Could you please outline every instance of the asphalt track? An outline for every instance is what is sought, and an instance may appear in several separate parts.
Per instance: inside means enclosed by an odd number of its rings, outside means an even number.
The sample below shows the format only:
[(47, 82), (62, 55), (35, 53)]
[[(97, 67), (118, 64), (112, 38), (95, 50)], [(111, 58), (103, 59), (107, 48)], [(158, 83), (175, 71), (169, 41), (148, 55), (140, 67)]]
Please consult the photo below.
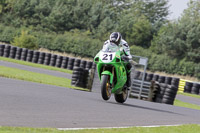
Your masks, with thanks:
[[(66, 128), (85, 128), (108, 127), (138, 126), (166, 125), (189, 124), (193, 123), (196, 124), (200, 124), (200, 111), (192, 109), (163, 104), (155, 103), (134, 99), (128, 99), (125, 104), (120, 104), (116, 103), (113, 96), (109, 101), (103, 101), (100, 94), (98, 91), (90, 92), (75, 90), (68, 88), (60, 87), (29, 82), (18, 80), (4, 78), (0, 78), (0, 126), (39, 127)], [(98, 86), (93, 85), (93, 90), (98, 90)], [(2, 65), (1, 61), (0, 65)]]

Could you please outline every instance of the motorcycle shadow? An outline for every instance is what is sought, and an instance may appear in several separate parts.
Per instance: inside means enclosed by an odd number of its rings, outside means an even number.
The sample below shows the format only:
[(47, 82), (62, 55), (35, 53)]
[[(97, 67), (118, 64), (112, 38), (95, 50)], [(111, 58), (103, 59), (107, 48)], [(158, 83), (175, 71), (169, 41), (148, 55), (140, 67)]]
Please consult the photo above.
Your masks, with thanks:
[[(136, 105), (135, 105), (128, 103), (120, 103), (109, 101), (106, 102), (110, 104), (115, 104), (116, 105), (129, 107), (134, 108), (143, 109), (153, 111), (165, 113), (173, 114), (183, 116), (185, 115), (178, 113), (170, 111), (168, 111), (160, 109), (153, 108), (147, 107), (140, 105), (142, 106)], [(171, 105), (167, 105), (166, 103), (166, 106), (173, 106)], [(153, 104), (157, 104), (159, 103), (155, 103)]]

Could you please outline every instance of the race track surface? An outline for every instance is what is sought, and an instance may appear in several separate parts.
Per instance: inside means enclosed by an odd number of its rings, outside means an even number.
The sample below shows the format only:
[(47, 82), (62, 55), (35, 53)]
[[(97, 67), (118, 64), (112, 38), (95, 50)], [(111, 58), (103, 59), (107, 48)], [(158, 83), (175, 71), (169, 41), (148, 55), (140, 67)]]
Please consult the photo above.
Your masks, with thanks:
[[(107, 127), (141, 126), (164, 125), (191, 124), (191, 123), (200, 124), (200, 111), (197, 110), (169, 105), (150, 102), (134, 99), (128, 99), (125, 104), (116, 103), (113, 96), (107, 101), (102, 100), (99, 88), (98, 80), (95, 81), (93, 87), (93, 92), (88, 92), (76, 90), (68, 88), (53, 86), (18, 80), (4, 78), (0, 77), (0, 126), (9, 126), (32, 127), (41, 127), (64, 128), (84, 128)], [(57, 76), (65, 77), (64, 73), (23, 66), (18, 67), (21, 69), (44, 73)], [(17, 68), (18, 64), (12, 63), (0, 62), (0, 65), (8, 66)], [(188, 100), (181, 96), (177, 98)], [(66, 74), (68, 79), (71, 76)], [(95, 75), (95, 76), (97, 80), (97, 75)]]

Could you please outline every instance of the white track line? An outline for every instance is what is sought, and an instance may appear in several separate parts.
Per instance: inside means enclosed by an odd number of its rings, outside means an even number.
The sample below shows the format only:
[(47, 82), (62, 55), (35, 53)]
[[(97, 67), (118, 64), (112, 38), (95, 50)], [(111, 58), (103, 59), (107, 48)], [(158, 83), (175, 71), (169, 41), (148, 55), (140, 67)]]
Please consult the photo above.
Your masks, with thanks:
[(181, 126), (182, 124), (179, 125), (159, 125), (145, 126), (132, 126), (118, 127), (107, 127), (93, 128), (56, 128), (59, 130), (78, 130), (91, 129), (111, 129), (116, 128), (114, 129), (118, 128), (116, 129), (125, 128), (139, 127), (159, 127), (163, 126), (167, 127), (172, 126)]

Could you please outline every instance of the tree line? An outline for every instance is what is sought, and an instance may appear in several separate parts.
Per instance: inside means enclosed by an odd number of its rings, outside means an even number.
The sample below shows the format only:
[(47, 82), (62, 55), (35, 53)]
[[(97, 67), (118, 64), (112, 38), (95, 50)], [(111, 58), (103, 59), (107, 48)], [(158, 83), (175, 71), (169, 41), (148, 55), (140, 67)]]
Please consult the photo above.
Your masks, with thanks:
[[(45, 48), (62, 52), (72, 53), (83, 56), (93, 57), (101, 48), (105, 40), (107, 40), (111, 32), (118, 31), (122, 34), (124, 39), (128, 42), (131, 47), (132, 53), (148, 57), (150, 61), (149, 69), (153, 71), (164, 71), (170, 73), (177, 73), (179, 74), (200, 77), (200, 68), (199, 64), (200, 56), (200, 43), (199, 39), (200, 35), (200, 14), (199, 10), (200, 6), (199, 2), (195, 0), (191, 0), (187, 8), (179, 19), (174, 21), (168, 20), (169, 10), (169, 0), (55, 0), (1, 0), (0, 3), (0, 41), (6, 42), (25, 47), (30, 43), (29, 47), (34, 46), (33, 48)], [(181, 66), (175, 69), (176, 65), (172, 65), (175, 63)], [(194, 69), (188, 70), (189, 66)], [(167, 65), (169, 66), (163, 66), (163, 62)]]

